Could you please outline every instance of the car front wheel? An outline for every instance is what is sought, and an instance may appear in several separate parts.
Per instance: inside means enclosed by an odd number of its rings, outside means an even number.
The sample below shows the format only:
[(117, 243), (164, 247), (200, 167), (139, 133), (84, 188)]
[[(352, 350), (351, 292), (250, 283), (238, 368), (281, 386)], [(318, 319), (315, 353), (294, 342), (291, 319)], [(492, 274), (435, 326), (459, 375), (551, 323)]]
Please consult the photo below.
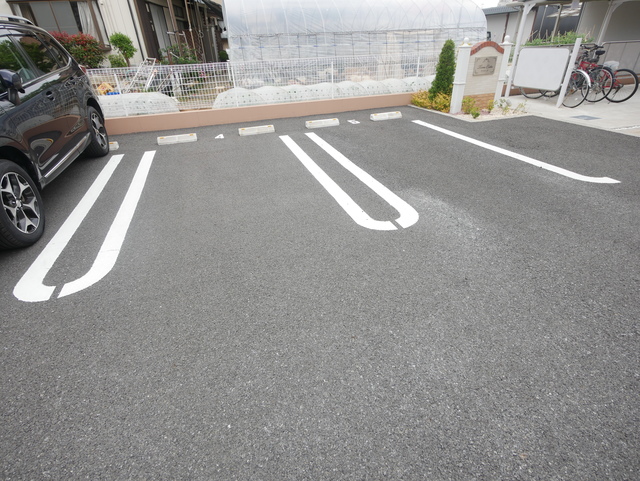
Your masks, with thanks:
[(90, 143), (85, 150), (85, 154), (94, 157), (101, 157), (108, 154), (109, 150), (109, 142), (104, 120), (103, 116), (93, 107), (89, 105), (88, 110), (89, 127), (91, 139)]
[(16, 248), (29, 246), (37, 241), (43, 234), (45, 222), (42, 200), (36, 185), (27, 173), (15, 163), (8, 160), (0, 160), (0, 248)]

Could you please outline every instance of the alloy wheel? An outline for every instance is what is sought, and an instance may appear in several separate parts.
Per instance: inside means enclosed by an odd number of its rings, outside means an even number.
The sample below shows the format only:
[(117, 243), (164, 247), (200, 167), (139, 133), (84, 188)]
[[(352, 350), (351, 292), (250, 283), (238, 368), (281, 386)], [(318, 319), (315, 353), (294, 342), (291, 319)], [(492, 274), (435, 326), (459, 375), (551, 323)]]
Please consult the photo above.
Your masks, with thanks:
[(105, 127), (102, 119), (96, 111), (92, 111), (90, 118), (91, 123), (91, 127), (94, 133), (95, 139), (103, 149), (108, 147), (108, 140)]
[(40, 208), (34, 191), (27, 181), (19, 174), (14, 172), (9, 172), (4, 174), (0, 181), (0, 192), (2, 207), (10, 221), (19, 231), (25, 234), (30, 234), (36, 231), (40, 222), (41, 217)]

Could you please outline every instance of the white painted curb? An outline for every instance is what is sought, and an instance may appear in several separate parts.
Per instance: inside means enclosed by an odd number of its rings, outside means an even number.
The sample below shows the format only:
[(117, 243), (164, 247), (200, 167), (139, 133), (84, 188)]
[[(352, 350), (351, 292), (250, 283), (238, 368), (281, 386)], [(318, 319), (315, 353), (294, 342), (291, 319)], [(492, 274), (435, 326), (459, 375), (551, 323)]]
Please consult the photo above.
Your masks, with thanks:
[(189, 142), (193, 142), (197, 141), (197, 133), (191, 133), (189, 134), (183, 134), (170, 136), (166, 136), (158, 137), (157, 140), (158, 145), (167, 145), (172, 144)]
[(393, 112), (378, 113), (372, 114), (370, 116), (370, 120), (375, 121), (380, 121), (387, 120), (398, 119), (402, 118), (402, 114), (398, 110)]
[(307, 121), (305, 124), (307, 129), (318, 128), (335, 126), (339, 126), (339, 121), (336, 117), (331, 119), (323, 119), (319, 120)]
[(239, 129), (239, 135), (241, 136), (258, 135), (256, 134), (274, 133), (276, 128), (272, 125), (264, 125), (266, 126), (261, 126), (242, 128)]

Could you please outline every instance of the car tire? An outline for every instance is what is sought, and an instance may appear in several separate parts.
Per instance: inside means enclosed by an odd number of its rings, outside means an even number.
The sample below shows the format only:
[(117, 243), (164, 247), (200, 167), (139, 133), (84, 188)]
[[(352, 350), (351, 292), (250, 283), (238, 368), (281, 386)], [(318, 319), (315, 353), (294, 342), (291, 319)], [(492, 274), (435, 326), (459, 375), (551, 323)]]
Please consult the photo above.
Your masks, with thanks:
[(7, 249), (25, 247), (33, 244), (39, 240), (43, 233), (45, 225), (43, 205), (40, 193), (34, 182), (26, 172), (14, 162), (0, 159), (0, 248)]
[(88, 120), (91, 139), (90, 143), (86, 148), (84, 152), (87, 155), (93, 157), (101, 157), (106, 155), (109, 151), (109, 141), (103, 117), (98, 110), (91, 106), (88, 106)]

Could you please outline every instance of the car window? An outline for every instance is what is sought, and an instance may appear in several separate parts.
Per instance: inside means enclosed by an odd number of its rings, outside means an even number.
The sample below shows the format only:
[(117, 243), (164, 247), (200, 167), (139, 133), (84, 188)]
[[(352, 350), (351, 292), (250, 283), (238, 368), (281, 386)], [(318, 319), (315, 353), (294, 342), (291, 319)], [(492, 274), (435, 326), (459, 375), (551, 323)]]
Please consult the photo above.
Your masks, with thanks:
[(40, 76), (54, 71), (65, 65), (61, 65), (58, 60), (42, 41), (34, 34), (25, 32), (19, 35), (15, 35), (14, 37), (21, 45), (26, 53), (31, 59), (37, 70), (37, 75)]
[(68, 54), (64, 50), (59, 47), (48, 38), (43, 35), (38, 35), (38, 37), (46, 47), (59, 66), (62, 67), (67, 66), (70, 60)]
[(35, 74), (27, 59), (17, 46), (8, 35), (0, 36), (0, 64), (3, 68), (11, 70), (20, 74), (23, 80), (26, 81), (36, 78)]

